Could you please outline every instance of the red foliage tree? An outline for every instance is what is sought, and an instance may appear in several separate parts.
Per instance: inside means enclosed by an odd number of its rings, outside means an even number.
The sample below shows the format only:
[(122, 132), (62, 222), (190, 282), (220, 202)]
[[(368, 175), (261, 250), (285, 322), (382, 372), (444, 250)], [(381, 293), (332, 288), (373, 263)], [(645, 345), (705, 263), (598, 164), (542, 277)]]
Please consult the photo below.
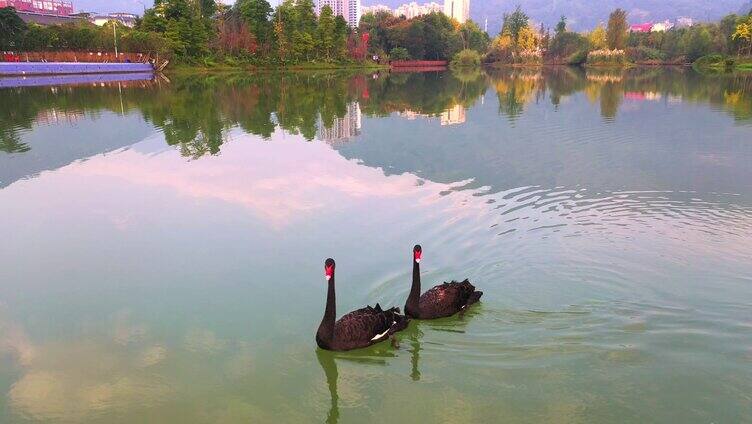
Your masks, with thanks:
[(258, 44), (256, 39), (249, 29), (247, 24), (239, 19), (227, 18), (225, 19), (220, 19), (217, 24), (217, 35), (214, 43), (216, 48), (225, 53), (232, 54), (246, 53), (247, 54), (254, 54), (258, 48)]
[(361, 61), (365, 59), (368, 53), (368, 48), (370, 36), (367, 32), (361, 35), (354, 32), (349, 35), (347, 43), (348, 52), (351, 58)]

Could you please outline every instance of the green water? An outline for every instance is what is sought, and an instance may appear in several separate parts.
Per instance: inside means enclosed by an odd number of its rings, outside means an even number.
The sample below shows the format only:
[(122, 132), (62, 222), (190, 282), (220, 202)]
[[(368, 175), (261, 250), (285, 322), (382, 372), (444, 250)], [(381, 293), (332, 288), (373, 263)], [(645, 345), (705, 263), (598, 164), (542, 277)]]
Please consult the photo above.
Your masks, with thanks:
[[(165, 423), (465, 422), (614, 423), (752, 423), (752, 75), (704, 76), (682, 69), (636, 69), (618, 73), (556, 68), (534, 71), (354, 75), (334, 73), (203, 77), (116, 84), (0, 89), (0, 211), (0, 422)], [(361, 351), (334, 354), (318, 351), (313, 338), (325, 306), (324, 258), (336, 258), (338, 315), (367, 304), (403, 305), (409, 291), (412, 245), (423, 244), (423, 285), (466, 276), (485, 293), (481, 303), (462, 317), (414, 323), (398, 337), (398, 348), (386, 343)]]

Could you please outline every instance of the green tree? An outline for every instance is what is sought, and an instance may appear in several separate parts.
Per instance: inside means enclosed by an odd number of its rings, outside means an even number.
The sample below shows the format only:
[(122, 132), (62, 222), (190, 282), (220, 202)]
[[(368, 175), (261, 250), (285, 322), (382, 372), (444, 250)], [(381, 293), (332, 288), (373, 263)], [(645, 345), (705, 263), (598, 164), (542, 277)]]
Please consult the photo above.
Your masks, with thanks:
[(529, 17), (522, 11), (520, 6), (517, 6), (514, 12), (508, 15), (505, 13), (501, 33), (508, 32), (511, 36), (513, 40), (517, 40), (521, 30), (529, 25)]
[(619, 8), (610, 14), (606, 31), (607, 44), (610, 49), (622, 49), (626, 48), (628, 32), (627, 13), (625, 10)]
[(201, 17), (207, 20), (212, 18), (218, 10), (218, 6), (215, 0), (199, 0), (199, 9)]
[(565, 16), (561, 16), (560, 20), (555, 27), (555, 32), (556, 36), (563, 34), (567, 31), (567, 19)]
[(321, 10), (319, 18), (317, 32), (318, 30), (318, 42), (321, 52), (326, 60), (331, 60), (335, 55), (335, 50), (336, 24), (332, 10), (327, 4)]
[(336, 58), (341, 59), (345, 57), (347, 53), (347, 41), (350, 33), (350, 29), (346, 20), (341, 16), (339, 15), (335, 17), (335, 35), (334, 39), (335, 47)]
[(479, 53), (485, 53), (488, 48), (490, 41), (488, 34), (480, 29), (472, 20), (469, 20), (460, 26), (460, 34), (462, 38), (464, 49), (472, 49)]
[(234, 6), (242, 18), (248, 25), (250, 31), (256, 38), (260, 44), (264, 44), (270, 42), (273, 34), (273, 27), (270, 20), (270, 16), (273, 10), (268, 1), (264, 0), (238, 0)]
[(159, 7), (163, 7), (163, 12), (165, 19), (169, 20), (173, 20), (190, 19), (192, 16), (191, 9), (187, 1), (188, 0), (164, 0), (160, 2)]
[(299, 61), (309, 61), (313, 57), (316, 45), (316, 41), (311, 33), (298, 30), (293, 31), (292, 44), (292, 49), (295, 59)]
[(685, 41), (685, 51), (689, 60), (693, 62), (701, 57), (710, 53), (711, 44), (712, 40), (710, 32), (707, 28), (701, 27), (693, 28), (687, 33)]
[(314, 5), (313, 0), (296, 0), (294, 8), (297, 15), (298, 25), (297, 29), (306, 33), (312, 36), (316, 32), (317, 20), (314, 10)]
[[(284, 42), (288, 43), (289, 51), (290, 53), (292, 50), (292, 40), (293, 34), (298, 25), (298, 14), (295, 8), (295, 0), (283, 0), (276, 9), (273, 16), (274, 26), (274, 31), (277, 44)], [(277, 49), (281, 48), (278, 44)]]
[(4, 49), (8, 50), (15, 49), (20, 43), (22, 36), (26, 31), (27, 27), (23, 20), (17, 15), (14, 8), (10, 7), (0, 8), (0, 50)]
[(396, 47), (390, 51), (390, 59), (392, 60), (399, 61), (408, 60), (411, 58), (409, 53), (408, 50), (402, 47)]
[(425, 36), (426, 24), (420, 20), (416, 20), (413, 24), (408, 27), (406, 37), (406, 46), (412, 58), (426, 58), (426, 38)]
[(186, 0), (160, 0), (155, 2), (154, 8), (147, 10), (138, 29), (145, 31), (153, 31), (163, 34), (168, 43), (171, 50), (179, 57), (187, 60), (205, 55), (209, 52), (208, 45), (209, 38), (213, 35), (213, 29), (208, 18), (202, 15), (205, 8), (211, 9), (209, 2), (193, 3)]
[(167, 21), (162, 12), (158, 13), (156, 6), (155, 8), (150, 9), (146, 10), (143, 17), (138, 26), (138, 28), (144, 31), (162, 33), (166, 32), (167, 26)]
[(587, 39), (578, 33), (566, 31), (555, 36), (551, 42), (547, 54), (548, 58), (556, 63), (577, 64), (582, 64), (587, 58), (588, 43)]

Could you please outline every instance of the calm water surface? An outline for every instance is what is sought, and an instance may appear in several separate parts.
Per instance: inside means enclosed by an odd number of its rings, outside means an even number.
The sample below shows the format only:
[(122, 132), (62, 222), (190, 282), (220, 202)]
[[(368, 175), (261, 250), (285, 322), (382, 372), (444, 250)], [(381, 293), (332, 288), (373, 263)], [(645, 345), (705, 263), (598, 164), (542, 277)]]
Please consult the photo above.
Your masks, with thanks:
[[(257, 76), (223, 76), (84, 86), (35, 87), (0, 90), (0, 353), (0, 422), (164, 423), (453, 422), (625, 422), (752, 423), (752, 76), (703, 76), (687, 70), (640, 69), (613, 73), (560, 68), (534, 71), (354, 75), (313, 73)], [(424, 246), (424, 283), (468, 277), (485, 292), (482, 303), (463, 317), (411, 324), (394, 347), (385, 343), (363, 351), (336, 354), (318, 351), (313, 338), (325, 305), (324, 257), (338, 259), (338, 314), (371, 303), (403, 305), (409, 291), (412, 245)]]

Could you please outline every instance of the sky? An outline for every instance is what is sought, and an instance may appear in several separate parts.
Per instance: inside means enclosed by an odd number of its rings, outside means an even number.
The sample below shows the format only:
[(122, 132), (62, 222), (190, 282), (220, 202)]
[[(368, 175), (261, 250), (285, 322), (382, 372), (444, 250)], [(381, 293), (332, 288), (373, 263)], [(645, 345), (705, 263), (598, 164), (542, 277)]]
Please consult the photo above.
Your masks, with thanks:
[[(595, 3), (591, 0), (472, 0), (471, 17), (477, 22), (482, 24), (487, 18), (489, 34), (496, 34), (500, 28), (504, 12), (511, 12), (516, 4), (522, 4), (537, 27), (537, 23), (541, 22), (552, 28), (557, 23), (562, 15), (567, 15), (569, 29), (580, 31), (593, 28), (597, 24), (607, 18), (611, 10), (618, 6), (626, 8), (634, 22), (661, 21), (667, 19), (673, 20), (681, 16), (688, 16), (700, 21), (716, 21), (727, 14), (749, 9), (752, 5), (752, 0), (599, 0)], [(71, 0), (76, 11), (100, 13), (125, 12), (140, 14), (147, 8), (152, 6), (154, 0)], [(364, 6), (382, 3), (393, 7), (401, 3), (406, 3), (413, 0), (360, 0)], [(274, 8), (282, 0), (268, 0)], [(237, 0), (216, 0), (231, 5)], [(415, 0), (421, 4), (431, 0)], [(444, 0), (433, 0), (440, 3)]]

